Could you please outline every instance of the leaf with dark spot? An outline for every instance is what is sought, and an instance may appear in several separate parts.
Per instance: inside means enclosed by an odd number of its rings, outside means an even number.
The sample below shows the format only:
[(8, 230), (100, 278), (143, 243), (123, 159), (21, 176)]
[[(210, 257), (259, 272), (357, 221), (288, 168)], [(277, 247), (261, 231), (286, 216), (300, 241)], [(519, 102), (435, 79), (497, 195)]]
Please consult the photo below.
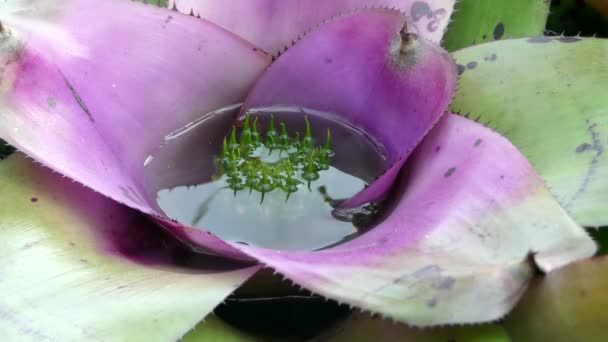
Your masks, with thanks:
[(541, 35), (539, 36), (527, 39), (526, 41), (530, 43), (548, 43), (552, 41), (553, 39), (550, 37), (549, 37)]
[(508, 38), (529, 37), (537, 36), (543, 33), (549, 10), (549, 2), (534, 0), (483, 1), (475, 0), (461, 0), (456, 2), (454, 13), (444, 40), (444, 46), (449, 50), (454, 51), (480, 42), (487, 42), (488, 38), (496, 40)]
[(581, 38), (577, 37), (570, 37), (562, 36), (564, 37), (559, 37), (555, 39), (558, 41), (564, 43), (572, 43), (581, 41)]
[(485, 61), (489, 61), (491, 62), (496, 61), (497, 57), (498, 56), (494, 53), (492, 53), (492, 54), (485, 57), (484, 58)]
[(588, 143), (584, 143), (576, 147), (576, 153), (582, 153), (586, 151), (594, 149), (592, 148), (594, 147), (590, 144)]
[(505, 27), (503, 23), (501, 22), (496, 25), (493, 32), (493, 36), (495, 40), (498, 40), (502, 38), (504, 34), (505, 30)]
[(412, 18), (415, 22), (419, 20), (423, 17), (425, 17), (429, 18), (432, 16), (432, 12), (430, 6), (424, 1), (418, 1), (414, 2), (411, 8), (411, 16)]
[(457, 168), (453, 167), (451, 168), (450, 168), (445, 172), (444, 177), (447, 178), (453, 175), (456, 170), (456, 169)]
[[(529, 39), (498, 41), (455, 52), (456, 62), (465, 63), (496, 52), (500, 57), (502, 63), (481, 63), (474, 73), (466, 73), (460, 77), (458, 92), (451, 105), (453, 111), (481, 116), (481, 122), (487, 123), (514, 143), (527, 157), (561, 203), (579, 224), (586, 226), (602, 226), (608, 224), (608, 212), (605, 205), (608, 201), (608, 127), (606, 84), (608, 77), (608, 39), (579, 38), (576, 43), (566, 44), (555, 42), (558, 38), (538, 37)], [(543, 44), (530, 44), (530, 42), (547, 42)]]
[(461, 64), (458, 64), (457, 66), (458, 70), (458, 74), (461, 75), (466, 71), (466, 66)]

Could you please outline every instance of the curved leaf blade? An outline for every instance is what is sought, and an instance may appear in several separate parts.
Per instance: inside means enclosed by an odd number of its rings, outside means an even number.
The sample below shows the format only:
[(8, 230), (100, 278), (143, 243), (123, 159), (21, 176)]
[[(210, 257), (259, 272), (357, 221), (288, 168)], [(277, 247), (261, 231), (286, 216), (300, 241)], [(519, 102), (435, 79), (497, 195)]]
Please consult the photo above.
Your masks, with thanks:
[(154, 6), (119, 0), (73, 0), (58, 2), (36, 1), (9, 3), (0, 16), (6, 29), (12, 34), (1, 40), (0, 60), (5, 64), (0, 93), (0, 137), (44, 164), (120, 202), (148, 213), (156, 213), (155, 206), (142, 188), (144, 162), (164, 141), (166, 134), (184, 126), (203, 114), (229, 104), (241, 102), (252, 84), (270, 62), (270, 58), (239, 38), (211, 23)]
[(85, 188), (17, 154), (0, 163), (0, 271), (1, 276), (0, 287), (0, 328), (3, 338), (14, 341), (60, 340), (125, 341), (141, 340), (152, 341), (176, 340), (185, 334), (237, 287), (249, 278), (259, 267), (237, 268), (233, 265), (223, 265), (216, 260), (206, 259), (199, 260), (199, 268), (189, 268), (175, 265), (173, 253), (180, 251), (166, 247), (169, 242), (158, 235), (158, 228), (135, 212)]
[(608, 97), (604, 96), (608, 78), (608, 40), (570, 37), (540, 38), (510, 40), (481, 45), (457, 51), (454, 55), (463, 72), (455, 99), (450, 106), (452, 110), (479, 120), (497, 130), (515, 144), (529, 160), (565, 209), (569, 212), (579, 224), (586, 226), (600, 226), (608, 224), (608, 153), (606, 149), (608, 145)]
[(576, 260), (592, 256), (596, 250), (595, 244), (582, 228), (576, 225), (557, 203), (525, 159), (507, 140), (494, 132), (470, 120), (451, 114), (443, 118), (424, 140), (401, 175), (401, 181), (395, 190), (398, 194), (384, 220), (372, 230), (344, 244), (324, 250), (312, 252), (271, 251), (238, 244), (233, 245), (308, 290), (341, 302), (409, 324), (421, 326), (492, 321), (500, 318), (509, 312), (524, 291), (533, 272), (532, 260), (541, 270), (550, 271)]
[(489, 41), (510, 38), (533, 37), (543, 34), (549, 13), (550, 1), (542, 0), (518, 0), (504, 1), (482, 0), (461, 0), (456, 3), (454, 13), (443, 42), (443, 46), (448, 50), (452, 51)]
[[(405, 31), (405, 16), (394, 10), (372, 9), (351, 14), (332, 20), (312, 31), (275, 61), (255, 84), (245, 102), (245, 108), (262, 107), (277, 104), (287, 104), (334, 114), (370, 134), (385, 150), (387, 171), (360, 193), (343, 203), (344, 207), (357, 207), (385, 197), (405, 160), (416, 146), (445, 112), (455, 92), (457, 77), (456, 66), (447, 52), (431, 42)], [(343, 152), (357, 153), (356, 149)]]
[[(0, 15), (5, 32), (11, 32), (0, 41), (0, 60), (5, 64), (0, 93), (0, 137), (45, 165), (115, 200), (149, 214), (164, 215), (144, 184), (144, 169), (147, 161), (167, 139), (167, 134), (185, 126), (206, 113), (231, 104), (242, 102), (252, 84), (270, 62), (272, 58), (240, 38), (209, 22), (155, 6), (120, 0), (17, 1), (7, 3)], [(218, 238), (199, 232), (210, 245), (229, 255), (236, 254), (234, 250), (224, 247)]]
[(408, 23), (409, 30), (437, 43), (441, 40), (454, 6), (455, 0), (334, 0), (330, 1), (320, 0), (225, 0), (219, 1), (197, 0), (170, 0), (168, 6), (176, 9), (183, 13), (195, 15), (209, 20), (244, 38), (268, 52), (275, 55), (281, 52), (304, 34), (330, 18), (371, 7), (396, 9), (404, 13), (411, 19)]

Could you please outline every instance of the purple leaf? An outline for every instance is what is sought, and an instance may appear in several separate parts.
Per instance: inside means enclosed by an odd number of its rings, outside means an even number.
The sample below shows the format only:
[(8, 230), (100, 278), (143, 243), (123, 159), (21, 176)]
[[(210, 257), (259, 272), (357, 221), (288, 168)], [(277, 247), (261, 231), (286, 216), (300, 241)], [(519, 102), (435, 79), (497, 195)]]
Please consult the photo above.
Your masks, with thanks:
[(233, 244), (238, 248), (307, 289), (330, 298), (410, 324), (423, 326), (454, 323), (467, 323), (496, 320), (504, 316), (515, 304), (525, 289), (535, 267), (548, 272), (572, 261), (592, 256), (597, 248), (585, 231), (574, 223), (550, 194), (524, 157), (503, 137), (479, 124), (450, 113), (426, 137), (402, 172), (391, 210), (377, 227), (354, 240), (327, 250), (311, 252), (295, 252), (275, 251)]
[(0, 306), (0, 330), (4, 341), (173, 341), (182, 337), (238, 287), (258, 270), (259, 266), (248, 267), (242, 264), (231, 263), (224, 259), (195, 255), (141, 214), (77, 184), (17, 153), (0, 163), (0, 236), (2, 243), (0, 269), (2, 302)]
[(447, 26), (456, 0), (297, 0), (172, 0), (168, 2), (170, 8), (176, 8), (183, 13), (196, 15), (209, 20), (241, 36), (270, 53), (275, 54), (282, 51), (301, 35), (328, 19), (335, 16), (351, 12), (358, 9), (373, 7), (394, 8), (408, 15), (408, 30), (429, 39), (436, 43), (440, 41)]
[(312, 31), (275, 61), (256, 84), (245, 102), (247, 108), (277, 104), (294, 105), (337, 114), (372, 135), (385, 148), (391, 169), (364, 191), (345, 203), (344, 207), (357, 207), (368, 202), (382, 198), (390, 187), (405, 159), (446, 110), (455, 91), (457, 75), (456, 65), (446, 51), (418, 36), (401, 31), (406, 17), (393, 10), (367, 10), (335, 19)]
[(0, 136), (15, 146), (49, 167), (118, 201), (148, 213), (155, 213), (140, 184), (144, 160), (163, 140), (164, 135), (182, 126), (204, 113), (230, 103), (242, 101), (253, 82), (270, 62), (270, 57), (236, 36), (208, 22), (171, 11), (128, 1), (71, 0), (59, 2), (37, 1), (19, 2), (8, 7), (3, 15), (5, 29), (10, 30), (11, 36), (3, 40), (0, 58), (4, 65), (2, 83), (2, 109), (0, 113)]

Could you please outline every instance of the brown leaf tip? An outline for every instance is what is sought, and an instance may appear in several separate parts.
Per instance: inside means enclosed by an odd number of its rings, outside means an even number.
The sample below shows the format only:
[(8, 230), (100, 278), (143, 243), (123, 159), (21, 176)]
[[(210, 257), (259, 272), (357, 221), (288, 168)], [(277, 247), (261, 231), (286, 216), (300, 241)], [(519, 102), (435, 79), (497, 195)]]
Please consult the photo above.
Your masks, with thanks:
[(409, 68), (416, 62), (419, 43), (419, 39), (418, 35), (406, 31), (405, 27), (397, 34), (396, 34), (391, 43), (390, 52), (391, 58), (394, 64), (401, 68)]

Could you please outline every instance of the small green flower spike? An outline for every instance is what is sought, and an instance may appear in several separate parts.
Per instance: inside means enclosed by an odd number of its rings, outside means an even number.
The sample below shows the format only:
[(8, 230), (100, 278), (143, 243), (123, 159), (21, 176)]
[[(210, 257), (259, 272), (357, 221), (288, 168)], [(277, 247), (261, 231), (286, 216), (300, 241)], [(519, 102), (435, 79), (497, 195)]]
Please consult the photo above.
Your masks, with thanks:
[(271, 152), (278, 147), (276, 138), (277, 138), (275, 126), (274, 117), (273, 115), (270, 115), (269, 127), (266, 133), (266, 147), (268, 148), (269, 154), (273, 153)]
[(229, 150), (228, 146), (227, 139), (228, 138), (224, 137), (223, 144), (223, 146), (220, 158), (221, 165), (224, 170), (227, 170), (231, 168), (231, 163)]
[(300, 136), (299, 132), (296, 132), (295, 137), (293, 140), (292, 144), (292, 148), (294, 148), (296, 150), (300, 150), (301, 146)]
[(286, 151), (290, 148), (289, 143), (289, 137), (287, 133), (286, 127), (284, 123), (280, 123), (281, 129), (281, 133), (279, 137), (279, 149), (282, 151)]
[(236, 127), (233, 126), (232, 129), (230, 137), (228, 146), (229, 152), (231, 156), (238, 150), (239, 150), (239, 143), (237, 142), (236, 133)]
[(329, 129), (327, 131), (326, 142), (323, 149), (323, 152), (328, 155), (332, 153), (331, 146), (331, 133)]
[(305, 121), (306, 127), (305, 136), (303, 140), (303, 144), (305, 148), (311, 148), (312, 146), (312, 138), (311, 127), (307, 117), (305, 117)]
[[(329, 169), (329, 160), (334, 154), (331, 148), (331, 136), (328, 128), (325, 144), (316, 148), (313, 144), (312, 131), (308, 118), (305, 116), (305, 133), (304, 138), (300, 140), (300, 133), (296, 132), (292, 139), (289, 135), (285, 123), (280, 123), (280, 133), (277, 137), (274, 117), (270, 116), (267, 132), (262, 140), (258, 131), (258, 117), (252, 120), (251, 115), (247, 112), (239, 140), (237, 136), (236, 127), (232, 128), (229, 137), (224, 138), (221, 153), (217, 161), (220, 172), (219, 177), (226, 175), (227, 187), (234, 191), (235, 195), (239, 191), (248, 188), (250, 194), (254, 191), (261, 193), (261, 203), (263, 203), (265, 194), (278, 189), (286, 193), (286, 201), (299, 189), (299, 185), (306, 183), (310, 192), (312, 183), (320, 178), (320, 172)], [(266, 154), (272, 162), (263, 159)], [(278, 155), (278, 159), (273, 157), (273, 152)]]
[(281, 185), (281, 189), (285, 192), (287, 193), (286, 201), (288, 201), (292, 193), (296, 192), (298, 189), (298, 185), (302, 183), (302, 182), (295, 178), (293, 178), (294, 171), (293, 170), (291, 163), (289, 159), (287, 159), (287, 174), (285, 182)]
[[(258, 119), (257, 116), (254, 120), (253, 125), (253, 129), (251, 137), (252, 139), (252, 147), (255, 149), (260, 147), (261, 146), (259, 134), (257, 128)], [(246, 115), (249, 116), (249, 113)]]
[(317, 161), (315, 157), (320, 155), (315, 148), (309, 156), (304, 172), (302, 174), (302, 178), (306, 180), (309, 191), (311, 190), (311, 183), (319, 178), (320, 176), (318, 172)]
[(250, 116), (248, 113), (245, 119), (244, 124), (244, 125), (242, 130), (240, 139), (241, 147), (248, 151), (252, 146), (252, 136), (250, 126), (249, 124)]

